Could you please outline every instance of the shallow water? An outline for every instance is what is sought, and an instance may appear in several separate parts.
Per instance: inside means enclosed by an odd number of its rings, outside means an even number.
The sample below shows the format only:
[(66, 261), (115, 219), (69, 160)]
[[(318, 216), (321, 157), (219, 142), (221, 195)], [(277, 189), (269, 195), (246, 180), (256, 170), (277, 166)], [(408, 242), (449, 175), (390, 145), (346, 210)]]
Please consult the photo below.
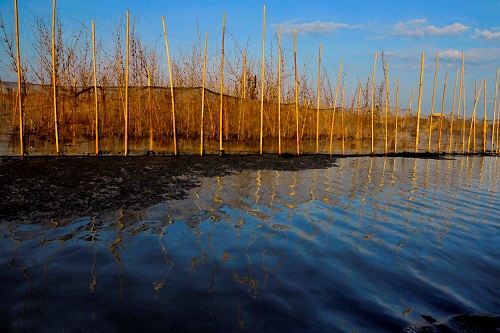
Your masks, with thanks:
[(200, 186), (192, 189), (186, 199), (168, 201), (138, 210), (105, 211), (67, 220), (3, 221), (0, 225), (0, 331), (39, 332), (233, 331), (304, 332), (398, 332), (407, 326), (422, 322), (421, 313), (439, 318), (461, 313), (497, 314), (500, 310), (500, 293), (498, 287), (500, 272), (500, 236), (499, 157), (459, 157), (449, 160), (357, 157), (338, 160), (337, 165), (327, 169), (298, 171), (246, 170), (215, 178), (202, 178)]

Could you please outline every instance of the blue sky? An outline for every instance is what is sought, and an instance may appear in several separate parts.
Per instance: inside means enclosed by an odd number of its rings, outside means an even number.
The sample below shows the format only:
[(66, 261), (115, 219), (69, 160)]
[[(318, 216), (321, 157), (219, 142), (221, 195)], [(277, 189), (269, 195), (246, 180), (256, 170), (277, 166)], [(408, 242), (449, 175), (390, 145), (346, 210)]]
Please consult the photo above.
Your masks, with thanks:
[[(174, 49), (196, 42), (198, 25), (201, 33), (209, 32), (210, 49), (217, 49), (221, 43), (221, 27), (223, 12), (227, 14), (226, 29), (238, 43), (244, 45), (248, 43), (250, 52), (258, 58), (261, 51), (262, 17), (263, 8), (266, 4), (267, 20), (266, 47), (268, 53), (278, 27), (282, 26), (284, 49), (292, 50), (292, 32), (297, 30), (298, 63), (310, 61), (311, 77), (315, 77), (315, 73), (319, 44), (323, 45), (322, 64), (334, 82), (340, 59), (344, 62), (346, 91), (355, 89), (359, 79), (366, 80), (371, 74), (375, 52), (384, 51), (389, 62), (389, 77), (393, 88), (396, 76), (400, 76), (400, 103), (403, 108), (407, 106), (412, 85), (418, 90), (421, 52), (425, 52), (425, 66), (423, 104), (425, 110), (430, 110), (430, 104), (436, 52), (439, 52), (439, 70), (437, 80), (436, 110), (440, 111), (440, 102), (445, 72), (448, 68), (447, 111), (451, 108), (452, 93), (456, 70), (460, 67), (461, 52), (465, 52), (465, 71), (468, 114), (472, 112), (472, 95), (475, 80), (487, 79), (488, 114), (492, 114), (496, 70), (500, 65), (500, 0), (465, 1), (461, 0), (385, 1), (333, 1), (321, 0), (299, 1), (259, 1), (255, 0), (227, 1), (113, 0), (59, 0), (57, 6), (59, 16), (67, 27), (82, 21), (89, 26), (92, 19), (96, 20), (96, 33), (105, 37), (113, 27), (112, 21), (117, 21), (129, 9), (132, 16), (139, 16), (141, 35), (147, 40), (154, 42), (162, 37), (161, 15), (165, 16), (170, 43)], [(52, 0), (18, 0), (22, 34), (21, 52), (29, 53), (27, 21), (32, 20), (34, 15), (51, 16)], [(13, 1), (0, 0), (0, 11), (6, 24), (12, 23)], [(3, 80), (16, 77), (1, 67), (0, 75)], [(231, 37), (226, 37), (227, 49), (235, 46)], [(383, 78), (382, 71), (379, 65), (377, 71), (377, 81)], [(483, 105), (478, 103), (482, 115)], [(414, 109), (417, 101), (414, 94)]]

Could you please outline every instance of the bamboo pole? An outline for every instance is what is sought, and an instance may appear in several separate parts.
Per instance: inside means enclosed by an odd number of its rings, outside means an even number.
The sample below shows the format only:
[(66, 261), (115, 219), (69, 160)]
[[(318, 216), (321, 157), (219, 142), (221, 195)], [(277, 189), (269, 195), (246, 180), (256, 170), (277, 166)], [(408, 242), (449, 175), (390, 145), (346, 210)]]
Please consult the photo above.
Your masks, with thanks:
[(321, 42), (319, 46), (318, 65), (318, 72), (317, 93), (317, 102), (316, 123), (316, 154), (319, 154), (319, 117), (320, 105), (320, 101), (321, 95), (320, 97), (321, 89), (321, 62), (322, 50), (322, 46)]
[(486, 147), (487, 127), (487, 99), (486, 78), (483, 78), (484, 82), (483, 90), (484, 104), (484, 110), (483, 129), (483, 153), (486, 153)]
[(128, 98), (129, 92), (129, 60), (130, 40), (129, 35), (130, 31), (129, 26), (129, 11), (127, 11), (126, 18), (126, 65), (125, 88), (125, 110), (124, 114), (125, 124), (124, 150), (124, 156), (128, 156), (128, 122), (129, 114), (128, 116), (129, 106)]
[(461, 89), (463, 101), (463, 116), (462, 137), (462, 154), (466, 153), (465, 152), (465, 142), (466, 122), (466, 114), (465, 93), (465, 87), (464, 66), (464, 52), (462, 52), (462, 64), (461, 68), (462, 72), (461, 81)]
[(225, 59), (224, 46), (225, 29), (226, 15), (225, 11), (223, 15), (222, 32), (222, 36), (221, 57), (220, 80), (220, 101), (219, 124), (219, 153), (221, 156), (224, 152), (223, 147), (223, 102), (224, 80), (224, 57)]
[[(471, 119), (471, 127), (469, 133), (467, 148), (467, 152), (469, 155), (470, 149), (471, 137), (471, 133), (473, 130), (473, 124), (475, 123), (477, 104), (478, 100), (481, 90), (482, 90), (483, 82), (481, 82), (480, 88), (474, 96), (474, 100), (473, 111)], [(473, 151), (475, 154), (475, 137), (473, 140), (474, 148), (473, 146)]]
[(20, 142), (20, 156), (24, 158), (24, 150), (23, 127), (23, 116), (22, 93), (22, 89), (21, 85), (22, 77), (21, 60), (20, 56), (19, 33), (18, 5), (16, 0), (14, 0), (14, 14), (15, 18), (16, 40), (16, 58), (18, 86), (17, 95), (17, 100), (19, 111), (19, 125), (20, 133), (19, 131), (20, 138), (19, 136)]
[(332, 119), (330, 133), (330, 141), (329, 154), (332, 155), (333, 147), (333, 139), (334, 125), (336, 109), (338, 93), (338, 90), (340, 85), (340, 81), (342, 69), (342, 61), (341, 59), (340, 63), (337, 80), (335, 92), (335, 96), (334, 101)]
[(295, 29), (293, 33), (294, 43), (294, 64), (295, 86), (295, 97), (296, 129), (296, 140), (297, 156), (300, 155), (300, 147), (299, 128), (299, 116), (298, 95), (298, 91), (299, 87), (298, 76), (297, 62), (296, 51), (297, 51), (296, 44), (296, 31)]
[[(247, 68), (247, 59), (246, 50), (244, 50), (243, 53), (243, 87), (242, 98), (243, 98), (242, 102), (242, 106), (240, 110), (241, 114), (241, 130), (244, 134), (245, 122), (245, 107), (244, 107), (246, 96), (246, 88), (247, 80), (246, 76), (247, 72), (246, 66)], [(238, 140), (240, 137), (240, 135), (238, 135)]]
[(445, 75), (445, 77), (443, 89), (442, 102), (441, 104), (442, 108), (441, 113), (439, 126), (438, 139), (437, 152), (439, 153), (441, 150), (442, 130), (443, 123), (444, 117), (444, 108), (446, 92), (448, 75), (448, 70), (446, 70)]
[(281, 142), (281, 72), (282, 68), (281, 47), (281, 38), (282, 30), (281, 25), (278, 30), (278, 155), (281, 155), (282, 151)]
[(171, 63), (170, 56), (169, 48), (165, 22), (164, 20), (164, 16), (162, 16), (162, 22), (164, 34), (165, 43), (166, 47), (167, 58), (169, 75), (170, 85), (171, 96), (172, 114), (172, 122), (173, 136), (174, 152), (174, 156), (177, 156), (178, 152), (177, 150), (176, 129), (175, 105), (173, 82)]
[(388, 61), (386, 61), (385, 68), (385, 125), (385, 129), (384, 133), (385, 135), (384, 154), (387, 155), (388, 151), (388, 116), (389, 110), (388, 112), (389, 105), (388, 107), (389, 102), (389, 98), (388, 75)]
[(431, 152), (432, 129), (434, 113), (435, 100), (436, 80), (438, 69), (438, 52), (436, 52), (435, 72), (434, 73), (433, 88), (431, 102), (431, 113), (429, 121), (428, 138), (427, 152)]
[(200, 156), (203, 156), (204, 150), (204, 113), (205, 95), (206, 73), (207, 52), (208, 38), (208, 33), (207, 31), (205, 36), (204, 51), (203, 61), (202, 82), (202, 89), (201, 110), (200, 132)]
[(394, 151), (395, 155), (397, 153), (397, 149), (398, 133), (398, 123), (399, 103), (399, 76), (397, 76), (396, 83), (396, 97), (395, 124), (395, 128), (394, 141), (395, 139)]
[(153, 152), (153, 139), (154, 135), (153, 130), (153, 110), (151, 92), (151, 76), (149, 67), (147, 67), (148, 85), (148, 98), (149, 118), (149, 151), (151, 155)]
[(261, 73), (261, 96), (260, 119), (260, 156), (263, 152), (263, 135), (264, 101), (264, 96), (265, 74), (265, 46), (266, 24), (266, 8), (264, 5), (263, 14), (262, 39), (262, 50)]
[(448, 153), (451, 154), (453, 145), (453, 128), (454, 114), (456, 98), (456, 93), (458, 81), (459, 70), (457, 69), (453, 95), (452, 108), (450, 120), (450, 124), (449, 141), (449, 146)]
[(421, 69), (420, 73), (419, 90), (418, 96), (417, 117), (416, 133), (415, 144), (415, 153), (419, 152), (418, 151), (419, 139), (419, 132), (420, 120), (421, 108), (422, 88), (423, 83), (424, 67), (424, 63), (425, 57), (424, 52), (422, 52), (421, 59)]
[(371, 84), (372, 82), (371, 99), (371, 153), (373, 156), (374, 152), (374, 86), (376, 70), (376, 64), (378, 53), (379, 52), (376, 52), (374, 60), (374, 64), (373, 68), (372, 79)]
[(357, 113), (357, 118), (356, 137), (356, 154), (360, 153), (359, 152), (359, 144), (360, 138), (359, 134), (360, 128), (360, 122), (361, 98), (362, 88), (360, 83), (358, 86), (358, 93), (357, 100), (358, 104)]
[(56, 72), (55, 48), (55, 39), (56, 17), (56, 0), (53, 0), (52, 21), (52, 79), (53, 91), (54, 119), (55, 133), (56, 153), (59, 157), (60, 154), (59, 147), (58, 126), (57, 105), (57, 101)]
[(344, 117), (344, 86), (342, 86), (341, 95), (341, 124), (342, 142), (342, 155), (345, 155), (345, 136)]
[(496, 114), (498, 91), (498, 79), (499, 69), (497, 68), (496, 72), (495, 91), (494, 99), (493, 114), (493, 123), (492, 127), (491, 144), (491, 152), (495, 152), (496, 151), (495, 140), (495, 132), (496, 128), (495, 124), (496, 120)]
[[(95, 27), (94, 20), (92, 20), (92, 46), (93, 68), (94, 85), (95, 111), (95, 143), (96, 155), (99, 155), (99, 129), (98, 120), (99, 122), (98, 115), (98, 102), (97, 81), (96, 58), (95, 35)], [(149, 73), (148, 76), (149, 78)]]
[(414, 93), (414, 88), (413, 86), (411, 92), (410, 96), (409, 105), (407, 112), (405, 116), (405, 130), (403, 142), (403, 150), (406, 151), (406, 145), (408, 133), (408, 119), (411, 111), (413, 95)]

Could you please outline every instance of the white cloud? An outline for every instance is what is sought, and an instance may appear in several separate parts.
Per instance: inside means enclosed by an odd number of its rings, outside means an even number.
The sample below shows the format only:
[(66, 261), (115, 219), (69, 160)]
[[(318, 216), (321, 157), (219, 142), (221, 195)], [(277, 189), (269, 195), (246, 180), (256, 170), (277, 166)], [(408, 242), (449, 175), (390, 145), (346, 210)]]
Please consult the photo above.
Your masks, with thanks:
[(487, 39), (489, 40), (494, 39), (500, 39), (500, 31), (497, 32), (491, 31), (487, 29), (483, 30), (475, 29), (476, 37)]
[(471, 28), (460, 23), (454, 23), (450, 25), (442, 27), (437, 27), (434, 25), (425, 25), (427, 22), (427, 20), (422, 18), (398, 23), (393, 26), (393, 34), (398, 36), (421, 37), (428, 37), (441, 36), (456, 35), (466, 31)]
[(292, 34), (295, 29), (298, 35), (321, 35), (330, 33), (340, 29), (348, 29), (359, 28), (359, 26), (353, 26), (348, 24), (335, 22), (327, 22), (317, 21), (309, 23), (297, 23), (296, 24), (297, 20), (291, 20), (293, 21), (288, 21), (281, 24), (275, 24), (272, 26), (276, 28), (281, 26), (283, 34)]

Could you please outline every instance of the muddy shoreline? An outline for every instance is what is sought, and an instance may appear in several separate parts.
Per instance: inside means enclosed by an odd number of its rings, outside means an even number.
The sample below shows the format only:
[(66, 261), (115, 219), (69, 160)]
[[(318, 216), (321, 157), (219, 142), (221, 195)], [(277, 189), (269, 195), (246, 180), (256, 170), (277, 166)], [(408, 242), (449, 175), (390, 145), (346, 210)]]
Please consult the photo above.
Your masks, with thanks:
[(110, 210), (125, 209), (132, 210), (142, 208), (169, 200), (185, 198), (189, 190), (199, 185), (201, 177), (216, 177), (243, 170), (284, 170), (295, 171), (307, 169), (324, 169), (335, 165), (336, 157), (323, 155), (283, 156), (274, 155), (218, 156), (152, 156), (130, 157), (107, 156), (91, 157), (49, 157), (1, 158), (0, 163), (0, 221), (31, 221), (78, 216), (84, 216)]

